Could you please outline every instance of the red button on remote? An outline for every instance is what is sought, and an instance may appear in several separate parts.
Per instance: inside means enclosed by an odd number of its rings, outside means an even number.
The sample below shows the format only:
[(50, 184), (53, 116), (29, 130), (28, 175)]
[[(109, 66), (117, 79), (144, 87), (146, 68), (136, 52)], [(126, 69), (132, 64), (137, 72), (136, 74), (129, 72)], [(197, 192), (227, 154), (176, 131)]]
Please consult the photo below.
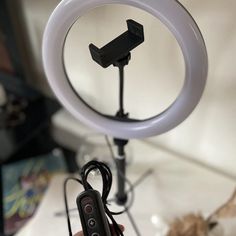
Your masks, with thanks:
[(87, 204), (84, 208), (84, 212), (87, 214), (92, 214), (93, 212), (93, 206), (89, 204)]

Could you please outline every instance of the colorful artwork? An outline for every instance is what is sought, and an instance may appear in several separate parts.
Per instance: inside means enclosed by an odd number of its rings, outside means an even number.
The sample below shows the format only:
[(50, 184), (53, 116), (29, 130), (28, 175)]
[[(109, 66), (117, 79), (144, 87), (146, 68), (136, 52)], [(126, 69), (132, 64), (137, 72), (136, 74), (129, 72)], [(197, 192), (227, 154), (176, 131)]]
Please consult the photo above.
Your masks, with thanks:
[(47, 156), (39, 157), (30, 159), (7, 165), (3, 166), (3, 178), (4, 200), (5, 229), (5, 234), (12, 234), (14, 233), (27, 222), (27, 221), (34, 213), (43, 197), (44, 194), (49, 184), (52, 175), (56, 173), (65, 171), (66, 167), (63, 156), (57, 156), (49, 155)]

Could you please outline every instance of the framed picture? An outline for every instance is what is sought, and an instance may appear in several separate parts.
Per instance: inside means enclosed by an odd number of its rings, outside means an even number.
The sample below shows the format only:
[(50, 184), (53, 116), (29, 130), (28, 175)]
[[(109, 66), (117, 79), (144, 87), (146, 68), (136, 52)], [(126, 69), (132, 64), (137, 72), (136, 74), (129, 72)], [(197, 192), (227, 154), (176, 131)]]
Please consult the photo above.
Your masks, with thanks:
[(4, 73), (11, 74), (15, 74), (14, 67), (11, 60), (9, 52), (6, 46), (6, 42), (7, 38), (2, 29), (1, 22), (0, 24), (0, 58), (1, 56), (0, 65), (0, 71)]
[(22, 62), (17, 45), (17, 41), (15, 35), (15, 30), (11, 15), (9, 11), (9, 7), (6, 0), (2, 0), (1, 2), (0, 0), (0, 59), (1, 57), (0, 64), (0, 73), (9, 75), (16, 76), (20, 79), (23, 79), (23, 71)]

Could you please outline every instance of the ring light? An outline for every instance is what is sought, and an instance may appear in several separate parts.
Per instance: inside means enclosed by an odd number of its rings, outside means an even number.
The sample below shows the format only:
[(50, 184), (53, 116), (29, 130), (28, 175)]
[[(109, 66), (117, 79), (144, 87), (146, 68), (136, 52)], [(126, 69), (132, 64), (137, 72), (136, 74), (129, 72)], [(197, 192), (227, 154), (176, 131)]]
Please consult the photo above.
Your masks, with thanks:
[[(205, 87), (208, 69), (208, 62), (206, 49), (204, 41), (200, 31), (194, 20), (179, 2), (174, 0), (84, 0), (63, 0), (54, 11), (51, 16), (45, 30), (43, 42), (43, 61), (45, 70), (49, 83), (55, 94), (68, 111), (84, 123), (99, 131), (118, 138), (143, 138), (158, 135), (171, 130), (185, 120), (191, 113), (199, 102)], [(63, 55), (65, 40), (69, 30), (79, 17), (85, 14), (90, 10), (106, 4), (123, 4), (133, 6), (145, 10), (159, 19), (166, 25), (173, 34), (181, 47), (185, 62), (185, 83), (178, 97), (170, 107), (160, 114), (147, 120), (134, 122), (124, 122), (110, 119), (96, 112), (83, 102), (78, 96), (70, 85), (64, 68)]]

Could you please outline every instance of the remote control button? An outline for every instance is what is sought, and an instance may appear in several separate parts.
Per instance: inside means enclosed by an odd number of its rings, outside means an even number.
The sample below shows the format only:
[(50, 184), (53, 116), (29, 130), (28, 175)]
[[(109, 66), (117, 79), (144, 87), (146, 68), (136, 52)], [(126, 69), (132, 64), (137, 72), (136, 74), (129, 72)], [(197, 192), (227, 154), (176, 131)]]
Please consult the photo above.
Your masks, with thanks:
[(101, 236), (97, 233), (93, 233), (92, 236)]
[(90, 197), (84, 197), (84, 199), (83, 197), (81, 201), (82, 205), (92, 204), (93, 203), (93, 199)]
[(93, 218), (92, 218), (88, 220), (88, 225), (90, 228), (94, 228), (96, 225), (96, 220)]
[(93, 212), (93, 206), (89, 204), (87, 204), (84, 208), (84, 212), (87, 214), (92, 214)]

